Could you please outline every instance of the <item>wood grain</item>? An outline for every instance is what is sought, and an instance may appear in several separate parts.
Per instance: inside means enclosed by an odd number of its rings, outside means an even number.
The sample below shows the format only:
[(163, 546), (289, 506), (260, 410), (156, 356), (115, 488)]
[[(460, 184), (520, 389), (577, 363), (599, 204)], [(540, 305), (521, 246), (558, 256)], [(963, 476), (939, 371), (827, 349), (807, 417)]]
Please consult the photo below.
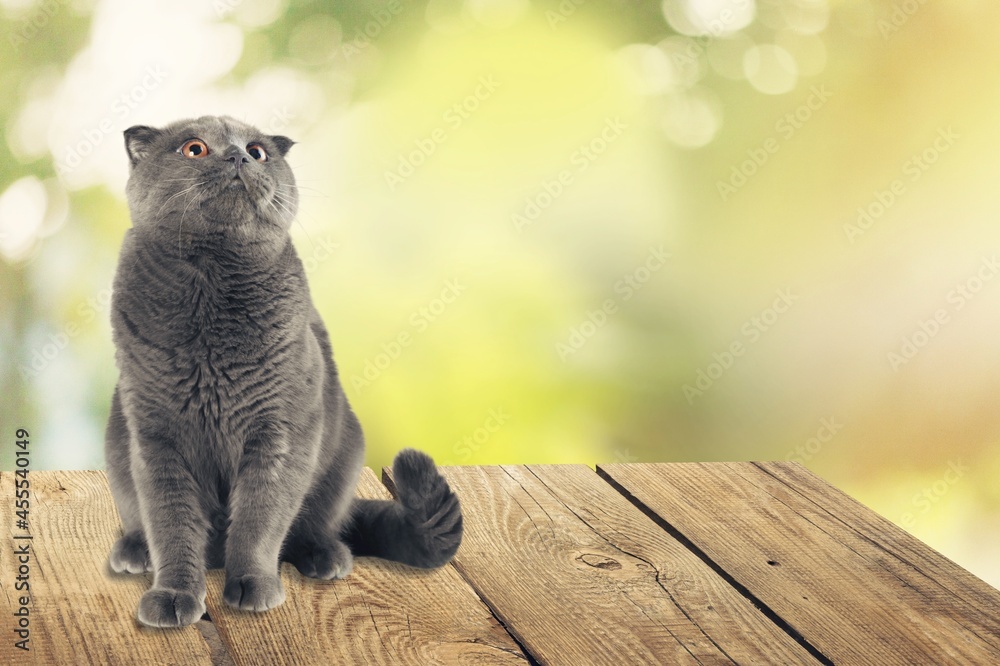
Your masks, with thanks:
[[(773, 660), (783, 663), (816, 663), (807, 651), (780, 630), (712, 570), (605, 483), (590, 469), (581, 465), (446, 467), (441, 470), (462, 501), (466, 533), (454, 564), (537, 661), (549, 664), (762, 663)], [(391, 485), (392, 470), (384, 470)]]
[[(815, 492), (823, 483), (797, 464), (692, 463), (688, 464), (614, 464), (598, 466), (600, 473), (683, 535), (732, 578), (772, 610), (834, 663), (923, 664), (954, 663), (1000, 663), (1000, 626), (997, 615), (983, 612), (992, 602), (974, 605), (950, 589), (968, 580), (963, 576), (942, 585), (927, 575), (926, 570), (945, 574), (950, 568), (946, 561), (904, 533), (893, 531), (889, 540), (878, 531), (886, 526), (857, 503), (844, 501), (844, 495), (830, 491)], [(920, 553), (922, 566), (913, 566), (906, 554)], [(868, 524), (869, 536), (844, 524)], [(814, 498), (822, 498), (822, 508), (807, 495), (811, 486)], [(782, 476), (796, 479), (791, 485)]]
[(14, 473), (0, 473), (4, 543), (0, 551), (0, 587), (3, 591), (2, 628), (0, 643), (0, 664), (130, 664), (145, 663), (170, 664), (211, 664), (209, 648), (195, 627), (179, 630), (160, 630), (141, 627), (135, 617), (139, 599), (151, 582), (147, 576), (112, 574), (107, 567), (107, 555), (122, 531), (103, 471), (75, 471), (71, 472), (30, 472), (31, 489), (30, 524), (32, 556), (30, 564), (30, 612), (31, 650), (27, 653), (14, 647), (13, 616), (22, 593), (13, 589), (16, 564), (13, 553), (14, 535), (25, 533), (14, 525)]
[[(291, 565), (283, 564), (282, 575), (287, 597), (284, 604), (261, 615), (235, 610), (222, 603), (223, 571), (211, 571), (208, 598), (209, 613), (235, 664), (299, 665), (306, 664), (527, 664), (522, 652), (451, 565), (428, 572), (370, 558), (358, 558), (352, 574), (340, 581), (319, 581), (302, 577)], [(357, 494), (371, 498), (391, 498), (370, 469), (364, 469)]]
[(1000, 591), (983, 581), (883, 517), (798, 464), (775, 462), (754, 463), (755, 465), (812, 503), (815, 510), (809, 518), (818, 524), (822, 523), (827, 531), (845, 533), (854, 532), (862, 541), (860, 548), (868, 558), (907, 577), (908, 582), (915, 588), (941, 586), (977, 612), (967, 608), (969, 621), (984, 617), (993, 619), (992, 623), (979, 629), (985, 634), (996, 634), (1000, 623)]
[[(549, 664), (704, 663), (1000, 663), (1000, 592), (794, 463), (604, 464), (596, 473), (582, 465), (443, 468), (463, 503), (467, 535), (453, 565), (429, 573), (362, 557), (346, 580), (323, 582), (303, 578), (287, 564), (283, 572), (288, 601), (263, 615), (236, 611), (221, 603), (222, 571), (210, 572), (208, 603), (214, 622), (178, 630), (153, 630), (138, 625), (134, 611), (150, 577), (111, 574), (105, 559), (121, 530), (103, 472), (32, 472), (31, 653), (14, 649), (13, 614), (16, 608), (14, 540), (13, 473), (0, 473), (0, 494), (6, 504), (0, 529), (9, 543), (0, 550), (0, 588), (8, 621), (0, 647), (0, 663), (94, 664), (485, 664), (530, 663), (498, 618), (538, 662)], [(367, 497), (389, 497), (370, 470), (365, 470), (358, 493)]]

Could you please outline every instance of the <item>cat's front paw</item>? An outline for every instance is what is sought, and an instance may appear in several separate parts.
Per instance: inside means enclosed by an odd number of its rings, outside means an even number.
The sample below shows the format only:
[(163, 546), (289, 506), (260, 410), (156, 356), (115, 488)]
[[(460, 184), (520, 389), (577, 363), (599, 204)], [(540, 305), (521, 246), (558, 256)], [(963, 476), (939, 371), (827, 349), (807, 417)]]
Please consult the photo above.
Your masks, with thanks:
[(308, 577), (326, 580), (345, 578), (353, 569), (353, 556), (345, 543), (339, 540), (330, 540), (324, 543), (298, 544), (293, 551), (286, 555), (286, 559), (296, 567), (301, 574)]
[(244, 575), (227, 579), (223, 593), (224, 602), (241, 610), (266, 611), (283, 603), (285, 599), (285, 592), (280, 578), (275, 575)]
[(109, 559), (109, 564), (114, 573), (126, 573), (137, 574), (152, 571), (152, 567), (147, 544), (143, 534), (134, 532), (122, 536), (113, 546)]
[(143, 595), (140, 601), (137, 615), (139, 622), (146, 626), (162, 628), (188, 626), (200, 619), (205, 612), (204, 596), (199, 597), (188, 592), (162, 588), (152, 588)]

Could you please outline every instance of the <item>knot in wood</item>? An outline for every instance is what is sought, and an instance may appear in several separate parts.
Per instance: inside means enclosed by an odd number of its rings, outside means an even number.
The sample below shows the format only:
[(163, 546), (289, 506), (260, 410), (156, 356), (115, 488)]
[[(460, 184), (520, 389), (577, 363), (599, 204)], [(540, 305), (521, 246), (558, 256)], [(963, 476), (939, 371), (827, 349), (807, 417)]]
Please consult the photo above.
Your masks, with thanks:
[(588, 565), (597, 568), (607, 570), (620, 570), (622, 566), (619, 562), (606, 556), (593, 553), (581, 553), (576, 559), (583, 562)]

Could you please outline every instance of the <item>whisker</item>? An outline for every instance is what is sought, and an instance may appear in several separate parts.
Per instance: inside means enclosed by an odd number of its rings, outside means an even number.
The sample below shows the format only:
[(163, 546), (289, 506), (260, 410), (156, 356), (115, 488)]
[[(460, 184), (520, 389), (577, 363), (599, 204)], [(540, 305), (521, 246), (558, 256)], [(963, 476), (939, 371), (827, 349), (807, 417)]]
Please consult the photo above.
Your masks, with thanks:
[(284, 201), (276, 191), (273, 197), (268, 200), (268, 204), (272, 206), (277, 212), (279, 209), (292, 218), (294, 223), (298, 224), (309, 241), (312, 247), (316, 247), (316, 242), (298, 217), (294, 215), (288, 206), (291, 202)]
[(190, 191), (201, 184), (205, 184), (200, 182), (193, 185), (170, 196), (158, 210), (156, 216), (158, 216), (171, 200)]
[[(182, 235), (183, 221), (187, 210), (195, 199), (192, 195), (189, 199), (182, 212), (178, 228), (178, 256), (182, 256)], [(200, 184), (207, 184), (207, 180)]]
[(281, 212), (293, 220), (297, 219), (290, 208), (284, 203), (277, 199), (273, 199), (268, 201), (269, 205), (277, 212)]
[(193, 182), (201, 179), (198, 177), (193, 177), (191, 178), (186, 178), (164, 179), (158, 181), (158, 183), (189, 182)]
[(275, 200), (279, 200), (284, 203), (290, 206), (297, 202), (293, 199), (288, 198), (276, 192), (273, 196)]
[[(325, 198), (329, 198), (329, 195), (320, 190), (299, 185), (294, 187), (285, 185), (279, 185), (278, 188), (285, 188), (283, 191), (287, 194), (296, 193), (308, 196), (317, 196)], [(304, 192), (301, 190), (307, 190)]]
[(326, 197), (330, 196), (321, 190), (307, 186), (299, 185), (295, 188), (300, 190), (303, 189), (308, 190), (317, 194)]
[(309, 241), (312, 247), (316, 247), (316, 242), (308, 232), (305, 227), (300, 220), (296, 217), (294, 220), (299, 226)]

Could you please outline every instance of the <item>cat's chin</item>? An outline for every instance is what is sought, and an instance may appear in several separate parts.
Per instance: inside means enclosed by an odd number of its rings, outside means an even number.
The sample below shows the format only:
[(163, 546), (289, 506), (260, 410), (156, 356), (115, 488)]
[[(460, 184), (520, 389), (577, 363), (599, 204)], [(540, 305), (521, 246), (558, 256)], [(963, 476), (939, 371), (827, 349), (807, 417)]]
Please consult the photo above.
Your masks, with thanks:
[(261, 230), (265, 228), (272, 230), (283, 227), (282, 221), (274, 218), (267, 204), (259, 201), (255, 193), (244, 187), (227, 186), (223, 190), (208, 198), (201, 205), (200, 209), (211, 229), (225, 228), (230, 229), (242, 228), (246, 230), (255, 229)]
[(230, 181), (216, 185), (208, 200), (218, 202), (224, 205), (245, 204), (252, 206), (260, 196), (257, 191), (257, 187), (252, 187), (239, 178), (235, 178)]
[(213, 219), (227, 219), (235, 221), (242, 221), (256, 217), (257, 209), (253, 196), (245, 187), (231, 185), (206, 200), (202, 205), (202, 210), (208, 213)]

